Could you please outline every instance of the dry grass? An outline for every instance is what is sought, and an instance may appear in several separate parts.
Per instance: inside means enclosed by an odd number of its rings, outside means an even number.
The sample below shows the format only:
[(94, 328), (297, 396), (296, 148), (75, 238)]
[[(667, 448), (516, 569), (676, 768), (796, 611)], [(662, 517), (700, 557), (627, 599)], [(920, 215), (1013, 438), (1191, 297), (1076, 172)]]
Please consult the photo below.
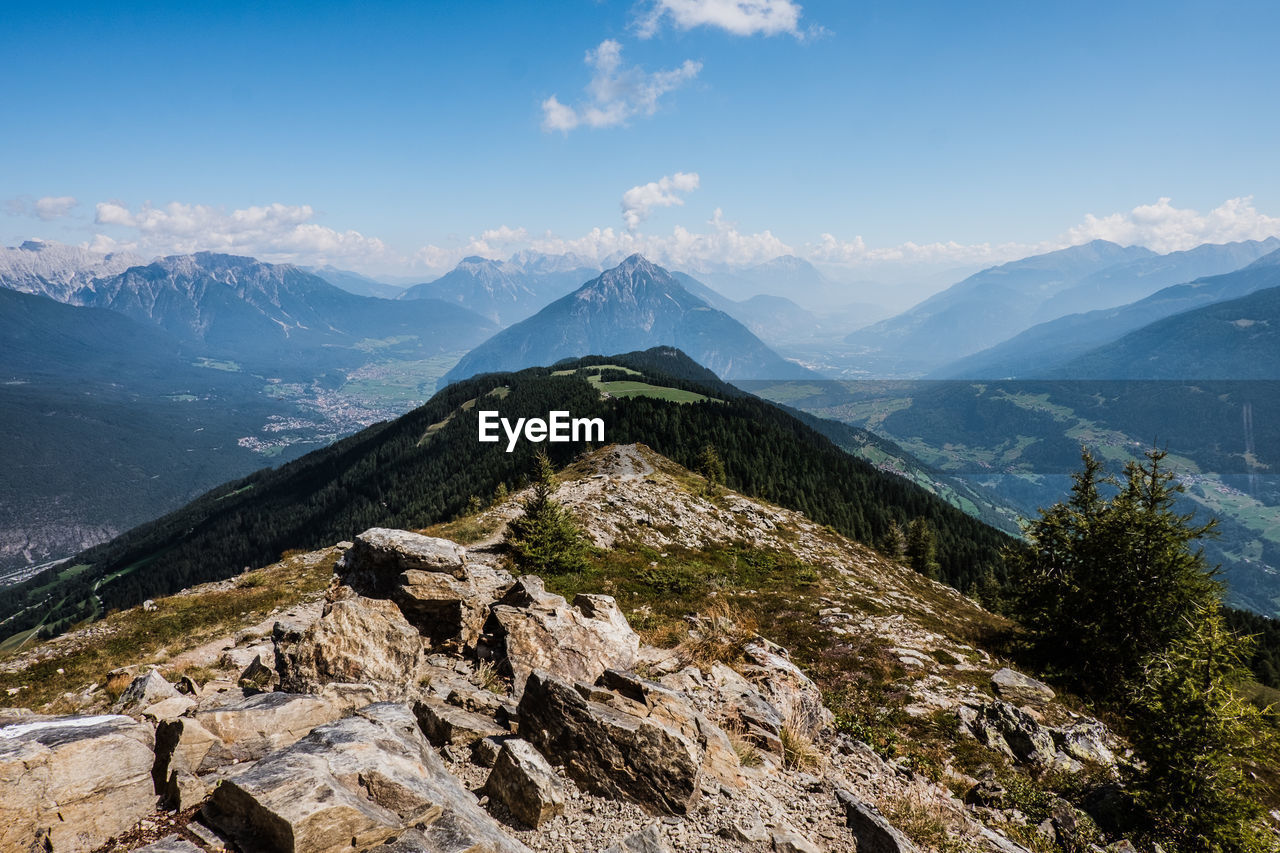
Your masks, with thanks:
[(490, 661), (481, 661), (477, 665), (470, 681), (483, 689), (504, 696), (506, 692), (506, 683), (500, 674), (496, 665)]
[(717, 600), (696, 617), (695, 626), (689, 637), (676, 648), (683, 662), (706, 668), (715, 662), (731, 666), (743, 662), (745, 646), (759, 637), (759, 624), (753, 615), (723, 600)]
[(787, 770), (796, 771), (806, 771), (819, 767), (822, 760), (821, 754), (810, 739), (802, 733), (801, 729), (789, 722), (781, 728), (779, 735), (783, 750), (783, 765)]
[(896, 796), (882, 798), (878, 806), (890, 823), (901, 831), (919, 846), (943, 853), (963, 853), (981, 848), (962, 834), (963, 823), (936, 800), (913, 787)]
[(171, 657), (223, 635), (228, 635), (261, 621), (275, 608), (292, 606), (312, 594), (321, 592), (329, 585), (337, 555), (336, 550), (320, 559), (297, 555), (239, 578), (256, 578), (243, 586), (238, 581), (227, 588), (215, 585), (192, 592), (155, 599), (155, 609), (148, 611), (138, 607), (109, 615), (94, 625), (102, 634), (84, 640), (64, 639), (23, 653), (41, 657), (20, 671), (0, 673), (0, 690), (24, 687), (11, 701), (33, 709), (48, 706), (68, 692), (79, 692), (103, 681), (111, 670), (131, 665), (156, 663), (159, 652)]

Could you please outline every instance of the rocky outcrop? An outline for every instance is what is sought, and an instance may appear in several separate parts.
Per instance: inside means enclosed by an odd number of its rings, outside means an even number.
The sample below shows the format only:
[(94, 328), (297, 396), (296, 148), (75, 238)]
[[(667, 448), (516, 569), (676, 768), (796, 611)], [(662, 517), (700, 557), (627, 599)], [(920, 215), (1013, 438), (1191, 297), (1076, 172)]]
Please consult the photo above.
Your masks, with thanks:
[(1116, 756), (1108, 744), (1111, 736), (1099, 721), (1084, 719), (1062, 729), (1044, 725), (1025, 710), (1005, 701), (994, 700), (975, 708), (963, 707), (958, 710), (960, 734), (976, 738), (979, 742), (1018, 764), (1055, 768), (1072, 772), (1081, 771), (1087, 763), (1108, 768), (1116, 763)]
[(329, 682), (367, 683), (382, 687), (383, 698), (399, 696), (415, 691), (424, 671), (425, 640), (392, 601), (357, 596), (350, 589), (340, 587), (326, 604), (320, 619), (304, 630), (279, 622), (275, 630), (275, 663), (282, 689), (294, 692), (313, 692)]
[(119, 697), (112, 709), (113, 713), (134, 715), (140, 713), (144, 709), (168, 699), (179, 697), (181, 694), (157, 670), (152, 670), (134, 679)]
[(1042, 682), (1007, 667), (999, 670), (993, 674), (990, 680), (993, 689), (999, 698), (1018, 705), (1042, 705), (1052, 700), (1056, 694), (1050, 687)]
[(541, 754), (526, 741), (516, 738), (505, 740), (485, 784), (484, 791), (490, 798), (503, 804), (517, 821), (528, 827), (536, 828), (553, 816), (563, 813), (565, 804), (564, 785)]
[(474, 839), (476, 848), (512, 853), (528, 849), (502, 832), (466, 789), (451, 775), (423, 736), (412, 713), (401, 704), (374, 704), (343, 720), (319, 727), (293, 746), (271, 754), (220, 783), (202, 813), (205, 820), (237, 842), (251, 849), (285, 853), (371, 847), (401, 836), (407, 827), (429, 827), (446, 820), (449, 835)]
[(433, 745), (440, 746), (451, 744), (471, 748), (479, 739), (509, 734), (509, 729), (500, 725), (493, 719), (438, 700), (429, 699), (414, 702), (414, 713), (425, 735)]
[(357, 536), (337, 567), (338, 574), (344, 583), (363, 595), (376, 598), (388, 598), (399, 583), (401, 574), (410, 571), (446, 574), (464, 581), (467, 576), (467, 557), (465, 548), (452, 541), (430, 537), (401, 530), (382, 528), (372, 528)]
[(530, 673), (537, 670), (567, 681), (593, 681), (607, 668), (629, 669), (634, 665), (639, 649), (639, 639), (611, 596), (578, 594), (571, 608), (562, 596), (546, 592), (542, 580), (533, 576), (522, 576), (491, 608), (480, 642), (480, 659), (491, 661), (512, 678), (518, 695)]
[(0, 727), (0, 850), (50, 850), (60, 853), (93, 850), (153, 811), (156, 800), (151, 772), (153, 764), (153, 732), (151, 724), (120, 715), (47, 718)]
[(552, 756), (582, 788), (608, 796), (627, 797), (656, 813), (685, 814), (700, 792), (701, 758), (695, 745), (673, 728), (654, 719), (639, 717), (586, 698), (573, 686), (551, 675), (535, 672), (528, 677), (519, 707), (521, 734), (545, 755)]
[(916, 853), (916, 847), (898, 830), (892, 826), (874, 806), (863, 801), (847, 790), (838, 790), (836, 795), (839, 803), (845, 810), (847, 824), (855, 840), (858, 853)]

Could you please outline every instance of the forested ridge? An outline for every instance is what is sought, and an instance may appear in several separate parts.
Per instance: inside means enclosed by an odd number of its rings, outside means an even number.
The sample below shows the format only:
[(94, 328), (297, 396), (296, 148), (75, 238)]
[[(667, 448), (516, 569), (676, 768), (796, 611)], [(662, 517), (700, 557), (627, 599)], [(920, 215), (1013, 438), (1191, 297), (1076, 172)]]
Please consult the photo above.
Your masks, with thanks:
[[(608, 442), (640, 442), (690, 468), (708, 443), (719, 451), (730, 488), (789, 507), (860, 541), (874, 543), (916, 518), (926, 518), (936, 533), (941, 578), (965, 590), (989, 570), (1000, 572), (1000, 551), (1012, 540), (922, 489), (851, 456), (787, 412), (724, 383), (675, 350), (659, 349), (621, 356), (595, 357), (517, 373), (480, 376), (448, 386), (423, 406), (394, 421), (382, 423), (279, 468), (264, 470), (213, 490), (182, 509), (133, 530), (27, 582), (0, 591), (0, 612), (6, 636), (40, 625), (52, 633), (98, 613), (229, 576), (276, 559), (283, 550), (326, 546), (373, 526), (421, 527), (462, 514), (472, 497), (488, 498), (501, 483), (511, 490), (522, 485), (540, 448), (560, 467), (585, 449), (579, 444), (534, 444), (522, 441), (508, 454), (504, 445), (477, 443), (477, 410), (492, 407), (508, 418), (544, 416), (552, 409), (567, 410), (577, 417), (603, 417)], [(681, 404), (643, 397), (605, 399), (580, 375), (552, 375), (569, 367), (613, 363), (641, 372), (648, 382), (704, 393), (714, 401)], [(68, 573), (69, 565), (88, 567)]]

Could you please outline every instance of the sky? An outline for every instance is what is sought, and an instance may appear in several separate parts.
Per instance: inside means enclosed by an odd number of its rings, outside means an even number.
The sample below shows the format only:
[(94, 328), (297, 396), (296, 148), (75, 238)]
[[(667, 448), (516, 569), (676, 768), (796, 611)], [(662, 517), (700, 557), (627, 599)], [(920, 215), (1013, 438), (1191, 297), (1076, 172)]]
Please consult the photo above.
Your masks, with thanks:
[(894, 265), (924, 269), (984, 265), (1101, 237), (1164, 251), (1280, 233), (1280, 112), (1271, 107), (1280, 75), (1280, 5), (1272, 2), (892, 2), (760, 0), (282, 3), (10, 3), (0, 35), (0, 78), (6, 82), (0, 127), (0, 236), (6, 246), (34, 237), (149, 256), (210, 249), (389, 276), (434, 277), (470, 253), (503, 258), (521, 249), (579, 253), (592, 260), (635, 250), (689, 269), (754, 263), (794, 253), (854, 280)]

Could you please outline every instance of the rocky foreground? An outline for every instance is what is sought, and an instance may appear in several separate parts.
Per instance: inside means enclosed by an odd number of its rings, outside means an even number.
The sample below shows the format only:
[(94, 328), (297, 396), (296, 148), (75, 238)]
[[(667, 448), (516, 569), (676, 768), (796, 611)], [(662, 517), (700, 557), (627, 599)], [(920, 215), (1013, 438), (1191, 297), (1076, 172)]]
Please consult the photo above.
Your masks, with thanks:
[[(349, 543), (320, 612), (298, 610), (298, 621), (277, 621), (269, 642), (239, 650), (253, 654), (237, 682), (171, 683), (154, 670), (136, 674), (108, 714), (51, 717), (18, 710), (0, 712), (0, 849), (7, 851), (218, 851), (529, 851), (909, 851), (917, 848), (875, 808), (887, 796), (915, 799), (923, 809), (950, 813), (957, 840), (970, 849), (1023, 850), (973, 816), (1000, 806), (998, 785), (975, 778), (968, 807), (942, 788), (881, 760), (869, 747), (835, 732), (819, 691), (780, 648), (759, 637), (746, 644), (737, 668), (643, 645), (611, 596), (582, 594), (571, 603), (546, 591), (538, 577), (512, 577), (489, 552), (403, 531), (372, 529)], [(1053, 697), (1046, 686), (1004, 669), (994, 678), (999, 697), (960, 706), (955, 724), (1010, 759), (1073, 767), (1114, 762), (1105, 731), (1091, 721), (1058, 730), (1040, 724), (1035, 707)], [(1069, 807), (1046, 833), (1069, 831), (1074, 817)]]

